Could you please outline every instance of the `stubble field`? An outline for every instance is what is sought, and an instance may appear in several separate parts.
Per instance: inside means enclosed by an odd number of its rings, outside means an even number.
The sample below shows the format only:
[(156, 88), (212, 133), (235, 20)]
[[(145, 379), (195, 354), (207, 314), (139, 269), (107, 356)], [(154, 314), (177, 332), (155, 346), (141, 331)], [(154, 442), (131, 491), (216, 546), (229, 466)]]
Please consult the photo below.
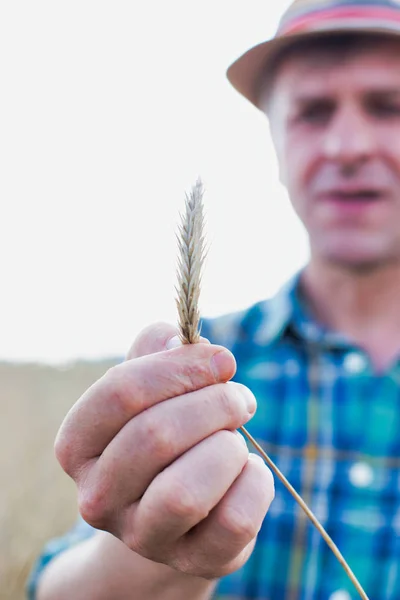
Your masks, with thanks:
[(0, 553), (0, 600), (25, 600), (24, 588), (27, 576), (37, 555), (47, 539), (61, 534), (74, 523), (77, 513), (74, 485), (61, 469), (54, 457), (53, 442), (60, 424), (67, 411), (87, 388), (118, 360), (109, 360), (100, 362), (79, 362), (60, 368), (44, 365), (19, 365), (0, 363)]

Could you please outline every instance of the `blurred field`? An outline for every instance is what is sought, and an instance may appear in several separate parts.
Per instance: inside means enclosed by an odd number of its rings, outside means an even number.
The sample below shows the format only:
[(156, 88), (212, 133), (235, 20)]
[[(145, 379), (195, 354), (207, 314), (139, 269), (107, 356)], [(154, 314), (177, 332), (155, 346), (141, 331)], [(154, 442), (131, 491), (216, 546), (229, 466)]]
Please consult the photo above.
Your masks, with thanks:
[(74, 486), (58, 465), (53, 454), (53, 444), (56, 433), (64, 415), (85, 389), (117, 361), (110, 360), (102, 362), (79, 362), (60, 368), (41, 365), (17, 365), (0, 363), (0, 558), (0, 600), (23, 600), (25, 581), (34, 560), (46, 540), (50, 537), (61, 534), (73, 523), (77, 515)]

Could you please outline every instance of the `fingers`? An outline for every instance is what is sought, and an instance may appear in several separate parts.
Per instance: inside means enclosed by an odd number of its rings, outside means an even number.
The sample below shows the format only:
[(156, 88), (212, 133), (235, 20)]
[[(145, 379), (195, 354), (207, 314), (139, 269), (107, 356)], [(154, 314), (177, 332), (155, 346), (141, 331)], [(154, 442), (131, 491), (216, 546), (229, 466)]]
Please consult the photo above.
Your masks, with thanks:
[[(127, 423), (107, 447), (93, 468), (86, 482), (92, 489), (96, 486), (98, 493), (97, 505), (99, 513), (104, 515), (108, 512), (108, 508), (127, 505), (139, 499), (155, 477), (161, 471), (189, 449), (214, 433), (222, 429), (233, 430), (245, 423), (252, 417), (256, 409), (256, 400), (248, 388), (236, 383), (229, 382), (208, 387), (161, 403), (147, 410)], [(127, 479), (131, 485), (126, 485)]]
[(249, 455), (245, 445), (236, 432), (220, 431), (189, 451), (161, 473), (149, 487), (141, 500), (125, 512), (122, 527), (124, 532), (123, 541), (136, 552), (152, 560), (165, 563), (185, 573), (206, 578), (220, 577), (239, 569), (247, 560), (254, 546), (255, 540), (274, 495), (274, 484), (271, 472), (257, 455)]
[(251, 391), (237, 383), (228, 383), (236, 371), (235, 358), (225, 348), (205, 343), (180, 345), (173, 326), (158, 324), (143, 331), (130, 349), (127, 362), (111, 369), (83, 395), (64, 420), (56, 441), (56, 455), (64, 469), (78, 483), (80, 512), (85, 520), (96, 527), (113, 533), (139, 554), (197, 576), (216, 577), (240, 567), (250, 554), (258, 531), (273, 494), (271, 475), (263, 463), (249, 457), (246, 445), (234, 429), (247, 422), (255, 412), (256, 403)]
[[(207, 570), (210, 563), (214, 566), (215, 572), (220, 574), (224, 568), (229, 572), (240, 568), (248, 558), (248, 552), (260, 528), (274, 496), (274, 483), (272, 473), (258, 455), (250, 454), (247, 463), (240, 476), (232, 485), (221, 501), (204, 521), (193, 531), (193, 535), (187, 537), (182, 547), (182, 561), (184, 555), (202, 557), (202, 548), (213, 561), (207, 560)], [(193, 565), (197, 573), (202, 567), (201, 563)], [(204, 576), (212, 576), (209, 570)]]
[(168, 399), (218, 383), (228, 381), (234, 374), (236, 367), (235, 359), (231, 353), (222, 347), (205, 344), (193, 344), (132, 360), (112, 368), (84, 394), (66, 417), (57, 437), (55, 448), (57, 457), (65, 471), (73, 477), (77, 477), (86, 463), (100, 455), (106, 447), (127, 422), (152, 406)]
[(142, 555), (155, 559), (163, 557), (182, 536), (206, 517), (213, 508), (221, 499), (241, 472), (247, 461), (248, 451), (246, 446), (236, 433), (227, 431), (219, 431), (184, 454), (157, 476), (146, 491), (133, 514), (128, 511), (125, 518), (132, 521), (125, 525), (126, 530), (133, 532), (132, 539), (124, 540)]

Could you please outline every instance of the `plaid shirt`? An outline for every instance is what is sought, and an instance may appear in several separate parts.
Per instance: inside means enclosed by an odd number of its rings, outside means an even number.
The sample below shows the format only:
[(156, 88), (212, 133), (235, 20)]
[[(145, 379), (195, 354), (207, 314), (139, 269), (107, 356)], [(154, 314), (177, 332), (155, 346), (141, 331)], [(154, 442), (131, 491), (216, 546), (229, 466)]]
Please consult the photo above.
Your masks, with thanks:
[[(298, 275), (272, 299), (257, 304), (245, 311), (203, 322), (202, 335), (231, 349), (236, 356), (238, 367), (235, 379), (251, 388), (258, 400), (258, 411), (247, 427), (306, 501), (343, 553), (371, 600), (400, 600), (400, 419), (399, 400), (400, 364), (398, 360), (385, 374), (375, 374), (365, 353), (342, 337), (317, 325), (308, 313), (299, 295)], [(322, 539), (281, 483), (276, 481), (276, 496), (260, 531), (254, 552), (244, 568), (220, 580), (215, 598), (221, 600), (351, 600), (359, 597), (343, 570)], [(31, 598), (34, 598), (35, 582), (42, 568), (56, 554), (94, 531), (81, 521), (71, 534), (50, 544), (38, 563), (30, 582)]]

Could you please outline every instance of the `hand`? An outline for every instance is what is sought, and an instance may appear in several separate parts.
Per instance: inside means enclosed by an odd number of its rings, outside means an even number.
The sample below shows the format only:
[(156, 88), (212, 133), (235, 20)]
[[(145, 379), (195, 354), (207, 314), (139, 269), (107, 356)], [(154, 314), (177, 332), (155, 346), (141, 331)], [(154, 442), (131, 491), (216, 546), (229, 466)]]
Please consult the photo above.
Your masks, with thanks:
[(248, 388), (230, 381), (237, 367), (231, 352), (207, 342), (165, 349), (177, 331), (170, 326), (159, 324), (143, 330), (129, 352), (127, 361), (111, 369), (85, 392), (64, 420), (55, 443), (56, 456), (64, 469), (77, 483), (80, 514), (92, 526), (112, 533), (136, 553), (153, 561), (163, 563), (183, 573), (210, 579), (223, 576), (241, 567), (251, 554), (257, 534), (273, 497), (273, 481), (271, 473), (259, 457), (249, 453), (243, 439), (235, 430), (252, 418), (256, 408), (255, 398)]

